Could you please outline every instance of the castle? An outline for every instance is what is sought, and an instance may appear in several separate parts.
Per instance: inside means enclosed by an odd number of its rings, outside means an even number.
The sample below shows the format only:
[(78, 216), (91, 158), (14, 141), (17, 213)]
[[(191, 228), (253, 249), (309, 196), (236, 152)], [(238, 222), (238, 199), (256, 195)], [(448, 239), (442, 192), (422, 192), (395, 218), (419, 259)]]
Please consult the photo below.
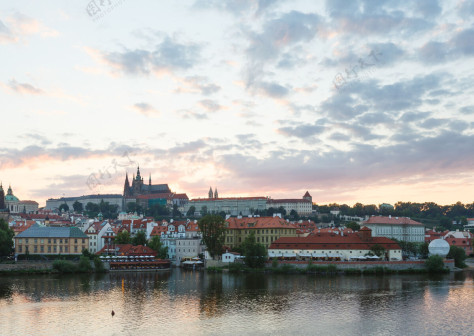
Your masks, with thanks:
[(172, 193), (167, 184), (160, 184), (152, 185), (151, 178), (151, 174), (149, 178), (148, 184), (145, 184), (143, 179), (140, 174), (140, 168), (138, 167), (136, 176), (134, 175), (132, 180), (132, 184), (130, 185), (128, 177), (128, 172), (126, 175), (123, 194), (124, 198), (132, 198), (143, 195)]

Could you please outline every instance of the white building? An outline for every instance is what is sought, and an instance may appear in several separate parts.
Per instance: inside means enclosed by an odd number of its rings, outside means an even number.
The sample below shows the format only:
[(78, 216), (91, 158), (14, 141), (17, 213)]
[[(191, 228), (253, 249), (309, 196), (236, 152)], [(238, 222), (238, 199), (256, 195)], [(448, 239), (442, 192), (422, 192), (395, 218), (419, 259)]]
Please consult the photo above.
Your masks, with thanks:
[(201, 214), (204, 207), (206, 208), (208, 213), (217, 213), (224, 212), (229, 215), (234, 216), (240, 215), (247, 216), (253, 213), (253, 211), (257, 210), (261, 211), (266, 210), (267, 198), (265, 197), (231, 197), (227, 198), (214, 198), (192, 199), (184, 206), (186, 213), (192, 205), (197, 213)]
[(104, 242), (103, 237), (108, 231), (111, 226), (108, 221), (103, 221), (99, 222), (95, 222), (90, 225), (84, 233), (89, 237), (89, 252), (94, 253), (94, 254), (99, 251), (104, 247)]
[(392, 238), (403, 241), (412, 242), (425, 242), (425, 228), (423, 224), (406, 217), (378, 216), (371, 216), (361, 224), (372, 230), (372, 237), (383, 237)]

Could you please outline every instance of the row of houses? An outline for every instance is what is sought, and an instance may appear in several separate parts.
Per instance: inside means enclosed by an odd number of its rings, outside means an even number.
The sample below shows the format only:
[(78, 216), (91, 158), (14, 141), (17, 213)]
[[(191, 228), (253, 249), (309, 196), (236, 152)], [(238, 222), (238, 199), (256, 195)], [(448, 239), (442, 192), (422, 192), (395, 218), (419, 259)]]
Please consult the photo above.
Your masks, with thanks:
[[(310, 220), (293, 222), (277, 217), (242, 217), (229, 217), (225, 222), (224, 246), (230, 250), (240, 245), (249, 235), (254, 234), (257, 242), (262, 244), (267, 248), (270, 257), (277, 257), (287, 255), (309, 256), (315, 254), (347, 260), (367, 255), (374, 244), (382, 245), (387, 253), (382, 257), (387, 260), (401, 260), (400, 247), (389, 238), (395, 238), (402, 241), (419, 242), (430, 241), (437, 238), (443, 238), (451, 245), (462, 246), (467, 254), (472, 254), (472, 236), (469, 232), (449, 231), (438, 233), (430, 230), (426, 231), (421, 223), (405, 218), (374, 216), (366, 220), (362, 229), (356, 232), (348, 228), (322, 228)], [(80, 221), (78, 226), (49, 226), (41, 225), (35, 220), (19, 220), (9, 223), (15, 232), (15, 248), (17, 254), (80, 254), (86, 248), (92, 253), (120, 255), (120, 246), (114, 243), (116, 236), (125, 229), (132, 237), (142, 230), (148, 239), (158, 236), (168, 249), (168, 257), (177, 264), (184, 259), (204, 255), (205, 248), (197, 222), (193, 220), (177, 221), (156, 221), (151, 218), (141, 218), (129, 215), (128, 219), (114, 221), (102, 220)]]

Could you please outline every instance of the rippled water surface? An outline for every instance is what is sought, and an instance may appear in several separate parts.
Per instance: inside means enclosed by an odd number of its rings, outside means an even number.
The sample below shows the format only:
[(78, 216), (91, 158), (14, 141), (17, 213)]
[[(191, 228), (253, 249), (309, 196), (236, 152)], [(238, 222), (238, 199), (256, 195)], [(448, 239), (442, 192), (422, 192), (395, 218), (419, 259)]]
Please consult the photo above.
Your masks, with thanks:
[[(472, 271), (439, 276), (412, 275), (400, 276), (339, 276), (329, 277), (300, 275), (228, 274), (208, 274), (176, 269), (166, 273), (113, 273), (97, 276), (34, 276), (0, 277), (0, 335), (470, 335), (474, 334), (474, 288)], [(116, 316), (110, 316), (113, 309)]]

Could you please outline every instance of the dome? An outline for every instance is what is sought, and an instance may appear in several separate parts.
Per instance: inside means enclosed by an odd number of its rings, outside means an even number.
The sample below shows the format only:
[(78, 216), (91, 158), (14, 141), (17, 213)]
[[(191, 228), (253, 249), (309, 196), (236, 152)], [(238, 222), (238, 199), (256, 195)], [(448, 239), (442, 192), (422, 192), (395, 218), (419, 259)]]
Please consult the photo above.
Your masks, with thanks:
[(450, 247), (449, 243), (447, 242), (443, 239), (435, 239), (429, 244), (428, 248), (431, 255), (438, 255), (442, 257), (444, 257), (449, 253)]
[(16, 196), (7, 194), (5, 197), (5, 201), (10, 202), (19, 202), (19, 200)]

